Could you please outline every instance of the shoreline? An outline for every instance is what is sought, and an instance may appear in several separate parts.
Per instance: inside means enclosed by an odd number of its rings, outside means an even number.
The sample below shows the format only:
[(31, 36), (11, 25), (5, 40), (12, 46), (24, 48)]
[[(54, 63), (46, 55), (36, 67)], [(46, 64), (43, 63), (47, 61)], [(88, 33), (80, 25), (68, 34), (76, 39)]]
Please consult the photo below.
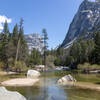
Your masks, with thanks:
[(75, 82), (73, 85), (73, 86), (78, 87), (83, 89), (87, 89), (99, 91), (100, 93), (100, 85), (94, 84), (95, 83), (83, 82)]
[(88, 89), (98, 91), (100, 92), (100, 85), (94, 83), (86, 82), (66, 82), (68, 83), (64, 82), (63, 84), (59, 84), (58, 82), (58, 85), (63, 86), (69, 86), (83, 89)]
[(18, 87), (30, 86), (34, 86), (35, 84), (39, 83), (39, 79), (35, 79), (25, 78), (14, 78), (16, 79), (12, 79), (5, 81), (1, 82), (0, 85), (1, 86), (5, 86)]

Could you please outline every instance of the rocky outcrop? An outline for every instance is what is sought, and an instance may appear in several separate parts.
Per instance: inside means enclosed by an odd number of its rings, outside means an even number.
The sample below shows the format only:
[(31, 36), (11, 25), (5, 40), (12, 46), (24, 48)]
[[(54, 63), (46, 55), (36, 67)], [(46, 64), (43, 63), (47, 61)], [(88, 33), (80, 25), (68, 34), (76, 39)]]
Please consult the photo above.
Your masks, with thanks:
[(75, 16), (71, 24), (70, 25), (68, 32), (61, 46), (61, 47), (65, 48), (68, 47), (74, 43), (72, 42), (79, 40), (80, 38), (83, 39), (93, 39), (94, 35), (94, 31), (96, 30), (100, 30), (100, 27), (97, 26), (100, 26), (100, 0), (96, 0), (95, 2), (92, 2), (92, 0), (84, 0), (81, 4), (78, 10), (78, 11)]
[(31, 34), (25, 35), (25, 39), (27, 42), (28, 47), (29, 51), (30, 54), (32, 50), (35, 49), (39, 50), (41, 53), (43, 48), (42, 36), (39, 34), (33, 33), (35, 34)]
[(27, 78), (36, 78), (40, 76), (40, 72), (39, 72), (35, 70), (28, 70), (27, 74)]
[(17, 92), (13, 92), (9, 91), (4, 87), (0, 87), (0, 100), (26, 100), (26, 98), (19, 93)]
[(58, 80), (57, 84), (58, 83), (60, 85), (73, 85), (74, 82), (76, 82), (76, 78), (75, 80), (70, 74), (68, 75), (67, 75)]

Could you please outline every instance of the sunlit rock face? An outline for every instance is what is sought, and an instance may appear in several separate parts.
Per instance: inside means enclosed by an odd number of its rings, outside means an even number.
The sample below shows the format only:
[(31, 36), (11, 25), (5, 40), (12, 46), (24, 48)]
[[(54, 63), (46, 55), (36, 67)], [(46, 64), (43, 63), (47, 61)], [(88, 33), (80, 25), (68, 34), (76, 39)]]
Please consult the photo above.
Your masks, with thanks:
[(17, 92), (12, 91), (8, 91), (5, 87), (0, 87), (0, 100), (26, 100), (26, 98), (19, 93)]
[(95, 0), (96, 2), (100, 2), (100, 0)]
[(35, 49), (39, 50), (41, 53), (43, 48), (42, 36), (40, 34), (34, 33), (32, 34), (25, 35), (25, 39), (27, 42), (28, 47), (29, 51), (30, 54), (32, 50)]
[(99, 27), (100, 25), (100, 0), (95, 0), (97, 1), (91, 0), (84, 0), (81, 4), (76, 14), (73, 19), (71, 24), (70, 25), (68, 32), (61, 46), (61, 47), (65, 48), (71, 45), (72, 45), (72, 43), (80, 38), (80, 37), (84, 39), (92, 39), (93, 37), (93, 35), (94, 31), (99, 29), (98, 25)]

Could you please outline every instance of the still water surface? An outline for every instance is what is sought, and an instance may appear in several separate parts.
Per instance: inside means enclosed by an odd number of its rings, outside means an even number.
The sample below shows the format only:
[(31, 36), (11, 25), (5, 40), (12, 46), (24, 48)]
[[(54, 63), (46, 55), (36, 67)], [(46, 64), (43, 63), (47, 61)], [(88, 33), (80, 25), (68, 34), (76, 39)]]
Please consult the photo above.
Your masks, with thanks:
[(58, 81), (59, 77), (55, 76), (54, 72), (49, 72), (49, 77), (47, 74), (44, 80), (43, 76), (42, 78), (41, 76), (40, 83), (37, 84), (37, 86), (27, 87), (7, 87), (8, 90), (17, 91), (19, 92), (27, 98), (27, 100), (100, 100), (100, 92), (89, 90), (83, 89), (72, 87), (63, 86), (63, 87), (57, 85), (57, 79)]

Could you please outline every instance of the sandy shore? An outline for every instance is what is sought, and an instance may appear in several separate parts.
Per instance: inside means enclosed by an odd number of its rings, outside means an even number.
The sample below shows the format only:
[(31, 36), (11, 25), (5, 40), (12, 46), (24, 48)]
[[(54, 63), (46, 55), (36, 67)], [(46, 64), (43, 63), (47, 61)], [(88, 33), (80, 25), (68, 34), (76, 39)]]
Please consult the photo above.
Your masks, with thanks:
[(100, 85), (95, 84), (86, 82), (78, 82), (74, 83), (74, 86), (79, 87), (84, 89), (88, 89), (100, 91)]
[(25, 78), (16, 78), (18, 79), (13, 79), (2, 82), (1, 83), (2, 86), (32, 86), (39, 82), (39, 79), (35, 79)]
[(73, 86), (85, 89), (89, 89), (93, 90), (100, 91), (100, 85), (98, 84), (91, 83), (87, 82), (66, 82), (68, 83), (64, 82), (66, 83), (63, 82), (62, 84), (58, 84), (58, 85), (69, 86)]

